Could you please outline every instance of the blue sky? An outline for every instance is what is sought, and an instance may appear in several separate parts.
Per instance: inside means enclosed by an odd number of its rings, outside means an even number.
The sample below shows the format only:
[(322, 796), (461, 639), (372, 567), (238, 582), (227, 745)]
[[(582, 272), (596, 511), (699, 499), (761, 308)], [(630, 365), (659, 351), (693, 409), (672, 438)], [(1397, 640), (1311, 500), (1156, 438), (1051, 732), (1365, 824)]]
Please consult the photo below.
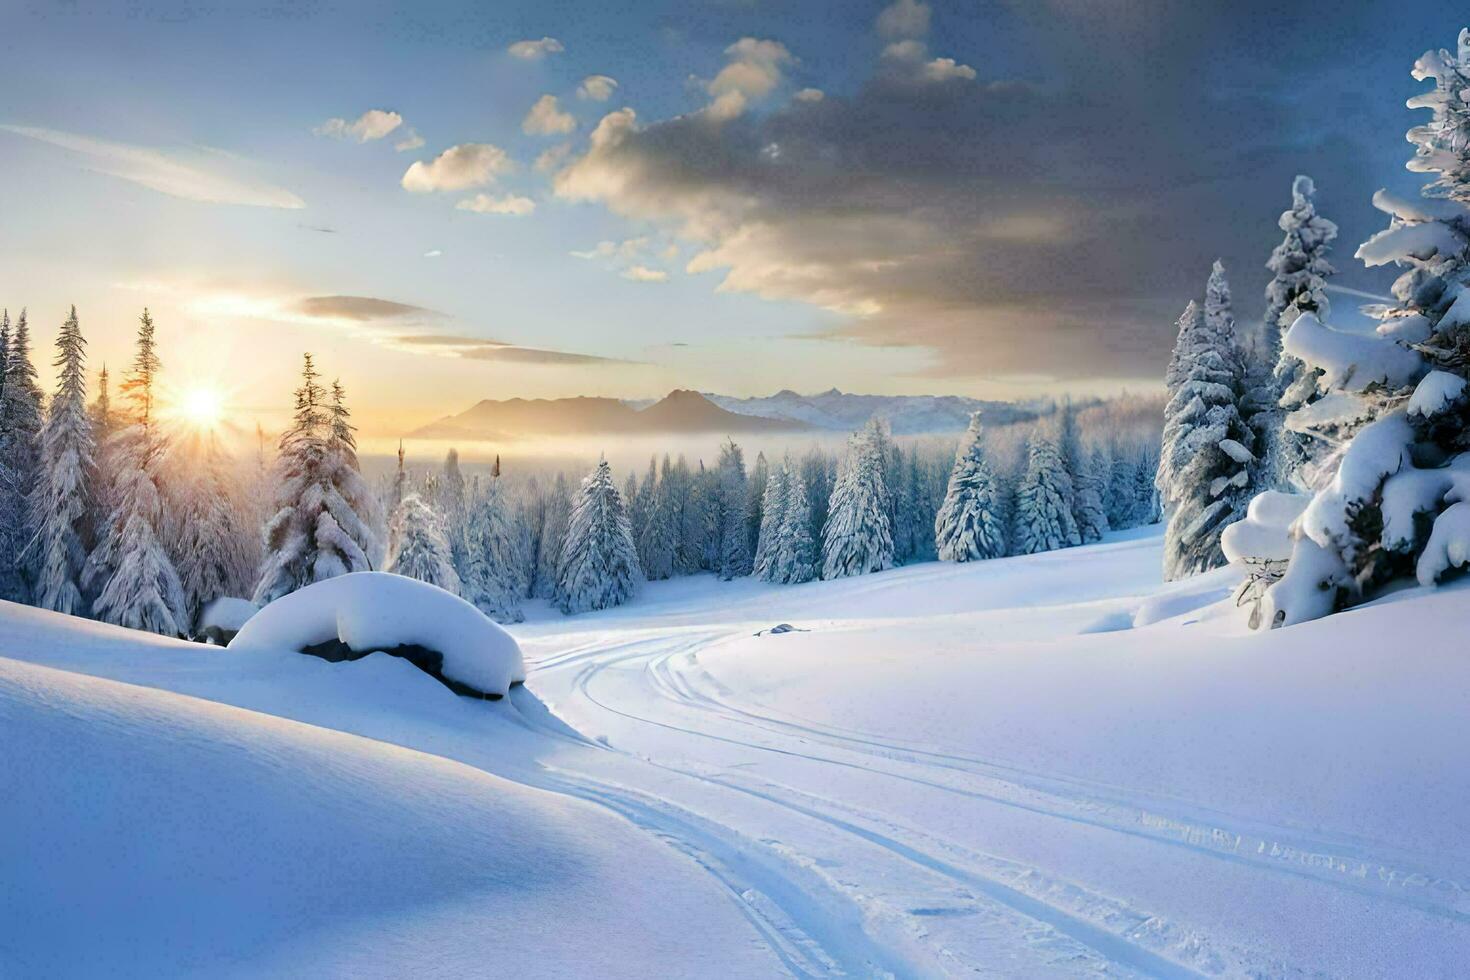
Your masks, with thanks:
[[(74, 301), (98, 362), (122, 362), (140, 306), (153, 308), (173, 383), (221, 385), (242, 414), (284, 404), (301, 351), (310, 350), (347, 383), (369, 431), (400, 431), (484, 397), (658, 394), (678, 385), (752, 395), (779, 389), (954, 392), (1003, 397), (1152, 385), (1167, 356), (1173, 319), (1220, 254), (1231, 269), (1243, 316), (1258, 316), (1266, 260), (1294, 172), (1316, 176), (1322, 210), (1344, 228), (1336, 258), (1346, 287), (1381, 292), (1390, 276), (1362, 270), (1350, 251), (1382, 223), (1367, 202), (1378, 185), (1407, 190), (1409, 65), (1425, 47), (1450, 45), (1465, 15), (1448, 4), (1190, 4), (1081, 0), (863, 3), (709, 0), (678, 3), (154, 4), (10, 4), (0, 16), (0, 305), (28, 307), (43, 345)], [(372, 109), (400, 119), (386, 135), (349, 128)], [(457, 146), (460, 150), (407, 190), (405, 174)], [(605, 100), (577, 94), (597, 74), (617, 81)], [(554, 97), (539, 132), (525, 132), (533, 105)], [(1339, 297), (1344, 319), (1358, 300)]]

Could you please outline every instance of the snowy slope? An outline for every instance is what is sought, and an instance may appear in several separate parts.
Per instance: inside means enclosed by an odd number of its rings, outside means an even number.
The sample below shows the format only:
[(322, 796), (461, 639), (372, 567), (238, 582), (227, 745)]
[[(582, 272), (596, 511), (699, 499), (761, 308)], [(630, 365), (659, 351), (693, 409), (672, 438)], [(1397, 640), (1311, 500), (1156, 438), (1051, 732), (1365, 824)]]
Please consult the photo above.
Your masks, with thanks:
[[(596, 962), (598, 975), (641, 977), (663, 971), (764, 976), (780, 968), (726, 892), (694, 863), (600, 807), (519, 784), (435, 755), (174, 693), (0, 658), (0, 868), (0, 976), (173, 975), (380, 976), (573, 976)], [(31, 651), (57, 641), (69, 644), (58, 655), (177, 687), (218, 687), (291, 715), (295, 697), (331, 700), (334, 692), (290, 668), (313, 665), (302, 656), (269, 664), (274, 677), (248, 670), (253, 659), (100, 629), (68, 630), (60, 617), (16, 609), (7, 619), (6, 649), (21, 638)], [(435, 730), (426, 720), (438, 714), (452, 730), (476, 712), (408, 664), (379, 654), (351, 667), (354, 682), (335, 691), (342, 701), (367, 704), (358, 723)], [(498, 752), (518, 750), (483, 725), (473, 732)], [(679, 925), (686, 915), (701, 923), (698, 936)]]
[[(39, 805), (0, 807), (0, 860), (23, 868), (20, 891), (0, 893), (0, 955), (80, 973), (92, 957), (143, 947), (142, 972), (183, 954), (231, 955), (244, 973), (307, 963), (307, 972), (456, 974), (490, 947), (506, 973), (534, 976), (602, 975), (1113, 976), (1458, 976), (1470, 938), (1470, 855), (1461, 831), (1470, 793), (1470, 666), (1461, 650), (1466, 590), (1414, 591), (1322, 621), (1266, 634), (1248, 634), (1229, 602), (1230, 572), (1159, 588), (1159, 538), (1151, 529), (1065, 552), (957, 566), (925, 564), (849, 580), (785, 587), (698, 578), (651, 584), (634, 605), (568, 619), (533, 605), (532, 622), (513, 628), (531, 668), (526, 686), (498, 705), (465, 701), (391, 657), (335, 665), (288, 653), (237, 656), (8, 606), (0, 618), (0, 655), (57, 669), (0, 661), (0, 739), (25, 747), (0, 774)], [(199, 906), (198, 939), (155, 949), (162, 914), (106, 906), (119, 889)], [(343, 888), (305, 891), (321, 904), (282, 896), (295, 864)], [(57, 944), (56, 921), (104, 920), (106, 929)], [(239, 937), (208, 929), (215, 916), (253, 921)], [(782, 621), (802, 632), (752, 635)], [(210, 890), (199, 880), (240, 882), (236, 890)], [(161, 853), (176, 839), (193, 861)]]

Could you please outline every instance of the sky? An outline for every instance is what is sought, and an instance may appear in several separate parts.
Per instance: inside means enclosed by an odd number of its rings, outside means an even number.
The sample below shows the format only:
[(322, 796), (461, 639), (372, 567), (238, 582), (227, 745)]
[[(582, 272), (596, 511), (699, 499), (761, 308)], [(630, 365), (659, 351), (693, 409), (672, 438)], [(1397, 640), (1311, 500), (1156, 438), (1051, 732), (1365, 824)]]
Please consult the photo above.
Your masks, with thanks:
[(1320, 210), (1340, 225), (1334, 317), (1349, 323), (1359, 302), (1386, 291), (1392, 270), (1365, 270), (1351, 251), (1385, 222), (1369, 202), (1378, 186), (1413, 194), (1419, 182), (1405, 171), (1412, 61), (1427, 48), (1450, 46), (1470, 16), (1453, 4), (1133, 0), (646, 0), (642, 2), (105, 2), (0, 1), (0, 306), (29, 309), (45, 384), (56, 329), (75, 303), (94, 366), (124, 367), (141, 308), (151, 308), (172, 390), (219, 389), (236, 419), (283, 415), (304, 351), (344, 384), (364, 432), (389, 436), (491, 397), (654, 396), (679, 386), (738, 395), (829, 389), (1010, 398), (1156, 387), (1182, 308), (1222, 257), (1243, 319), (1260, 316), (1268, 257), (1295, 173), (1314, 176)]

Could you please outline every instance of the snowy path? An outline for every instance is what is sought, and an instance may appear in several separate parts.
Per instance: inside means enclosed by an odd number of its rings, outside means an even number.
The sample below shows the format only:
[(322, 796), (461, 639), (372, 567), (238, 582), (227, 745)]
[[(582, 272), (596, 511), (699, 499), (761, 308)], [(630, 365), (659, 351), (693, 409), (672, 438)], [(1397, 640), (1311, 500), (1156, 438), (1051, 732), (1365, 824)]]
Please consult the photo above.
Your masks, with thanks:
[[(532, 670), (525, 686), (500, 705), (459, 699), (403, 662), (383, 655), (337, 665), (289, 653), (237, 655), (21, 609), (0, 618), (0, 656), (165, 691), (258, 712), (238, 736), (277, 717), (426, 754), (471, 795), (479, 771), (556, 795), (589, 839), (612, 838), (581, 802), (616, 816), (627, 863), (592, 887), (655, 935), (661, 961), (619, 961), (623, 975), (699, 974), (712, 956), (728, 976), (1153, 976), (1158, 977), (1455, 976), (1470, 938), (1470, 855), (1459, 829), (1470, 787), (1459, 753), (1470, 738), (1470, 668), (1455, 646), (1432, 641), (1465, 628), (1464, 590), (1447, 590), (1260, 637), (1199, 608), (1228, 587), (1220, 576), (1159, 592), (1157, 540), (1145, 533), (1081, 550), (965, 566), (921, 565), (866, 578), (788, 588), (694, 578), (652, 586), (636, 605), (571, 619), (551, 615), (515, 628)], [(1145, 629), (1127, 628), (1143, 604), (1176, 616)], [(455, 817), (426, 809), (432, 832), (453, 840)], [(416, 798), (415, 780), (396, 776), (376, 791)], [(755, 631), (785, 620), (806, 632), (754, 637)], [(376, 955), (362, 946), (355, 973)]]
[[(777, 685), (761, 699), (721, 681), (718, 666), (787, 636), (750, 641), (751, 632), (774, 621), (768, 594), (722, 606), (723, 626), (687, 625), (684, 604), (671, 601), (658, 627), (613, 613), (581, 637), (528, 626), (523, 640), (534, 668), (528, 685), (568, 726), (645, 768), (626, 770), (616, 794), (640, 790), (661, 801), (654, 811), (619, 800), (640, 821), (690, 851), (721, 855), (721, 874), (745, 882), (741, 899), (793, 944), (787, 966), (798, 973), (1003, 975), (1306, 976), (1319, 972), (1296, 938), (1257, 946), (1250, 921), (1269, 929), (1270, 915), (1238, 915), (1235, 896), (1252, 896), (1282, 908), (1366, 910), (1373, 921), (1414, 932), (1446, 922), (1462, 937), (1470, 920), (1469, 879), (1436, 871), (1436, 858), (1356, 835), (1231, 813), (1161, 794), (997, 762), (964, 748), (809, 720), (765, 703), (782, 697)], [(1133, 576), (1116, 574), (1119, 557), (1152, 561), (1156, 547), (1146, 540), (1070, 554), (1072, 574), (1082, 581), (1111, 583), (1116, 601), (1096, 592), (1052, 609), (996, 610), (1008, 634), (1039, 644), (1113, 623), (1141, 602)], [(817, 620), (813, 632), (859, 630), (869, 635), (895, 619), (867, 581), (835, 596), (830, 585), (802, 611), (809, 616), (846, 614), (847, 620)], [(582, 795), (616, 769), (601, 760), (590, 770), (568, 761)], [(933, 566), (888, 575), (892, 593), (925, 587)], [(975, 604), (975, 597), (922, 594), (935, 622), (952, 614), (945, 602)], [(880, 613), (874, 621), (852, 619), (864, 607)], [(983, 612), (966, 621), (983, 636)], [(691, 599), (707, 618), (710, 604)]]

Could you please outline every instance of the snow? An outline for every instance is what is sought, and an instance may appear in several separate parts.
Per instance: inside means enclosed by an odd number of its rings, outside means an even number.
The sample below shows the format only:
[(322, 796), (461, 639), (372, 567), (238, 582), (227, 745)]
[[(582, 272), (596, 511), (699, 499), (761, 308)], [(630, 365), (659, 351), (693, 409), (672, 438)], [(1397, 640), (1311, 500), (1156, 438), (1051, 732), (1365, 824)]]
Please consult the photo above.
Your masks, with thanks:
[(229, 644), (230, 651), (245, 653), (302, 649), (337, 639), (356, 653), (416, 645), (441, 654), (444, 677), (486, 694), (505, 696), (512, 684), (524, 680), (525, 672), (519, 648), (511, 636), (468, 602), (429, 584), (391, 573), (356, 572), (315, 583), (270, 603), (251, 618)]
[(201, 631), (212, 628), (236, 633), (260, 610), (253, 602), (242, 598), (225, 596), (213, 600), (206, 605), (201, 615), (200, 624)]
[(1359, 246), (1354, 254), (1370, 268), (1412, 258), (1421, 261), (1427, 261), (1437, 256), (1453, 256), (1464, 250), (1468, 244), (1466, 238), (1450, 225), (1439, 221), (1432, 221), (1418, 224), (1398, 225), (1377, 233)]
[(1412, 383), (1423, 373), (1424, 365), (1418, 354), (1390, 340), (1336, 330), (1322, 323), (1314, 314), (1305, 313), (1293, 323), (1284, 340), (1284, 351), (1325, 372), (1319, 383), (1323, 389), (1334, 388), (1355, 393), (1376, 384), (1397, 388)]
[(1260, 561), (1284, 561), (1290, 558), (1292, 550), (1290, 528), (1311, 500), (1310, 496), (1276, 491), (1265, 491), (1253, 498), (1244, 519), (1229, 526), (1222, 533), (1221, 540), (1222, 550), (1230, 562)]
[[(1161, 537), (1156, 526), (1059, 552), (967, 563), (920, 563), (876, 574), (791, 586), (697, 575), (648, 584), (635, 603), (567, 619), (537, 600), (513, 631), (531, 669), (526, 684), (498, 703), (458, 698), (399, 658), (377, 655), (339, 664), (266, 647), (246, 656), (9, 605), (0, 607), (0, 865), (0, 975), (207, 974), (618, 976), (1456, 976), (1470, 940), (1470, 857), (1462, 834), (1470, 777), (1461, 757), (1470, 732), (1470, 661), (1463, 656), (1464, 584), (1409, 589), (1317, 622), (1252, 633), (1230, 597), (1240, 573), (1228, 568), (1160, 587)], [(1251, 516), (1281, 520), (1287, 502), (1274, 500)]]
[(1381, 188), (1373, 195), (1372, 202), (1375, 208), (1387, 214), (1409, 221), (1419, 222), (1440, 221), (1451, 221), (1456, 219), (1470, 218), (1470, 208), (1451, 200), (1422, 197), (1410, 198), (1399, 195)]
[(1438, 414), (1463, 396), (1466, 386), (1466, 380), (1457, 375), (1442, 371), (1432, 371), (1422, 379), (1416, 387), (1408, 403), (1407, 410), (1409, 415), (1428, 418)]

